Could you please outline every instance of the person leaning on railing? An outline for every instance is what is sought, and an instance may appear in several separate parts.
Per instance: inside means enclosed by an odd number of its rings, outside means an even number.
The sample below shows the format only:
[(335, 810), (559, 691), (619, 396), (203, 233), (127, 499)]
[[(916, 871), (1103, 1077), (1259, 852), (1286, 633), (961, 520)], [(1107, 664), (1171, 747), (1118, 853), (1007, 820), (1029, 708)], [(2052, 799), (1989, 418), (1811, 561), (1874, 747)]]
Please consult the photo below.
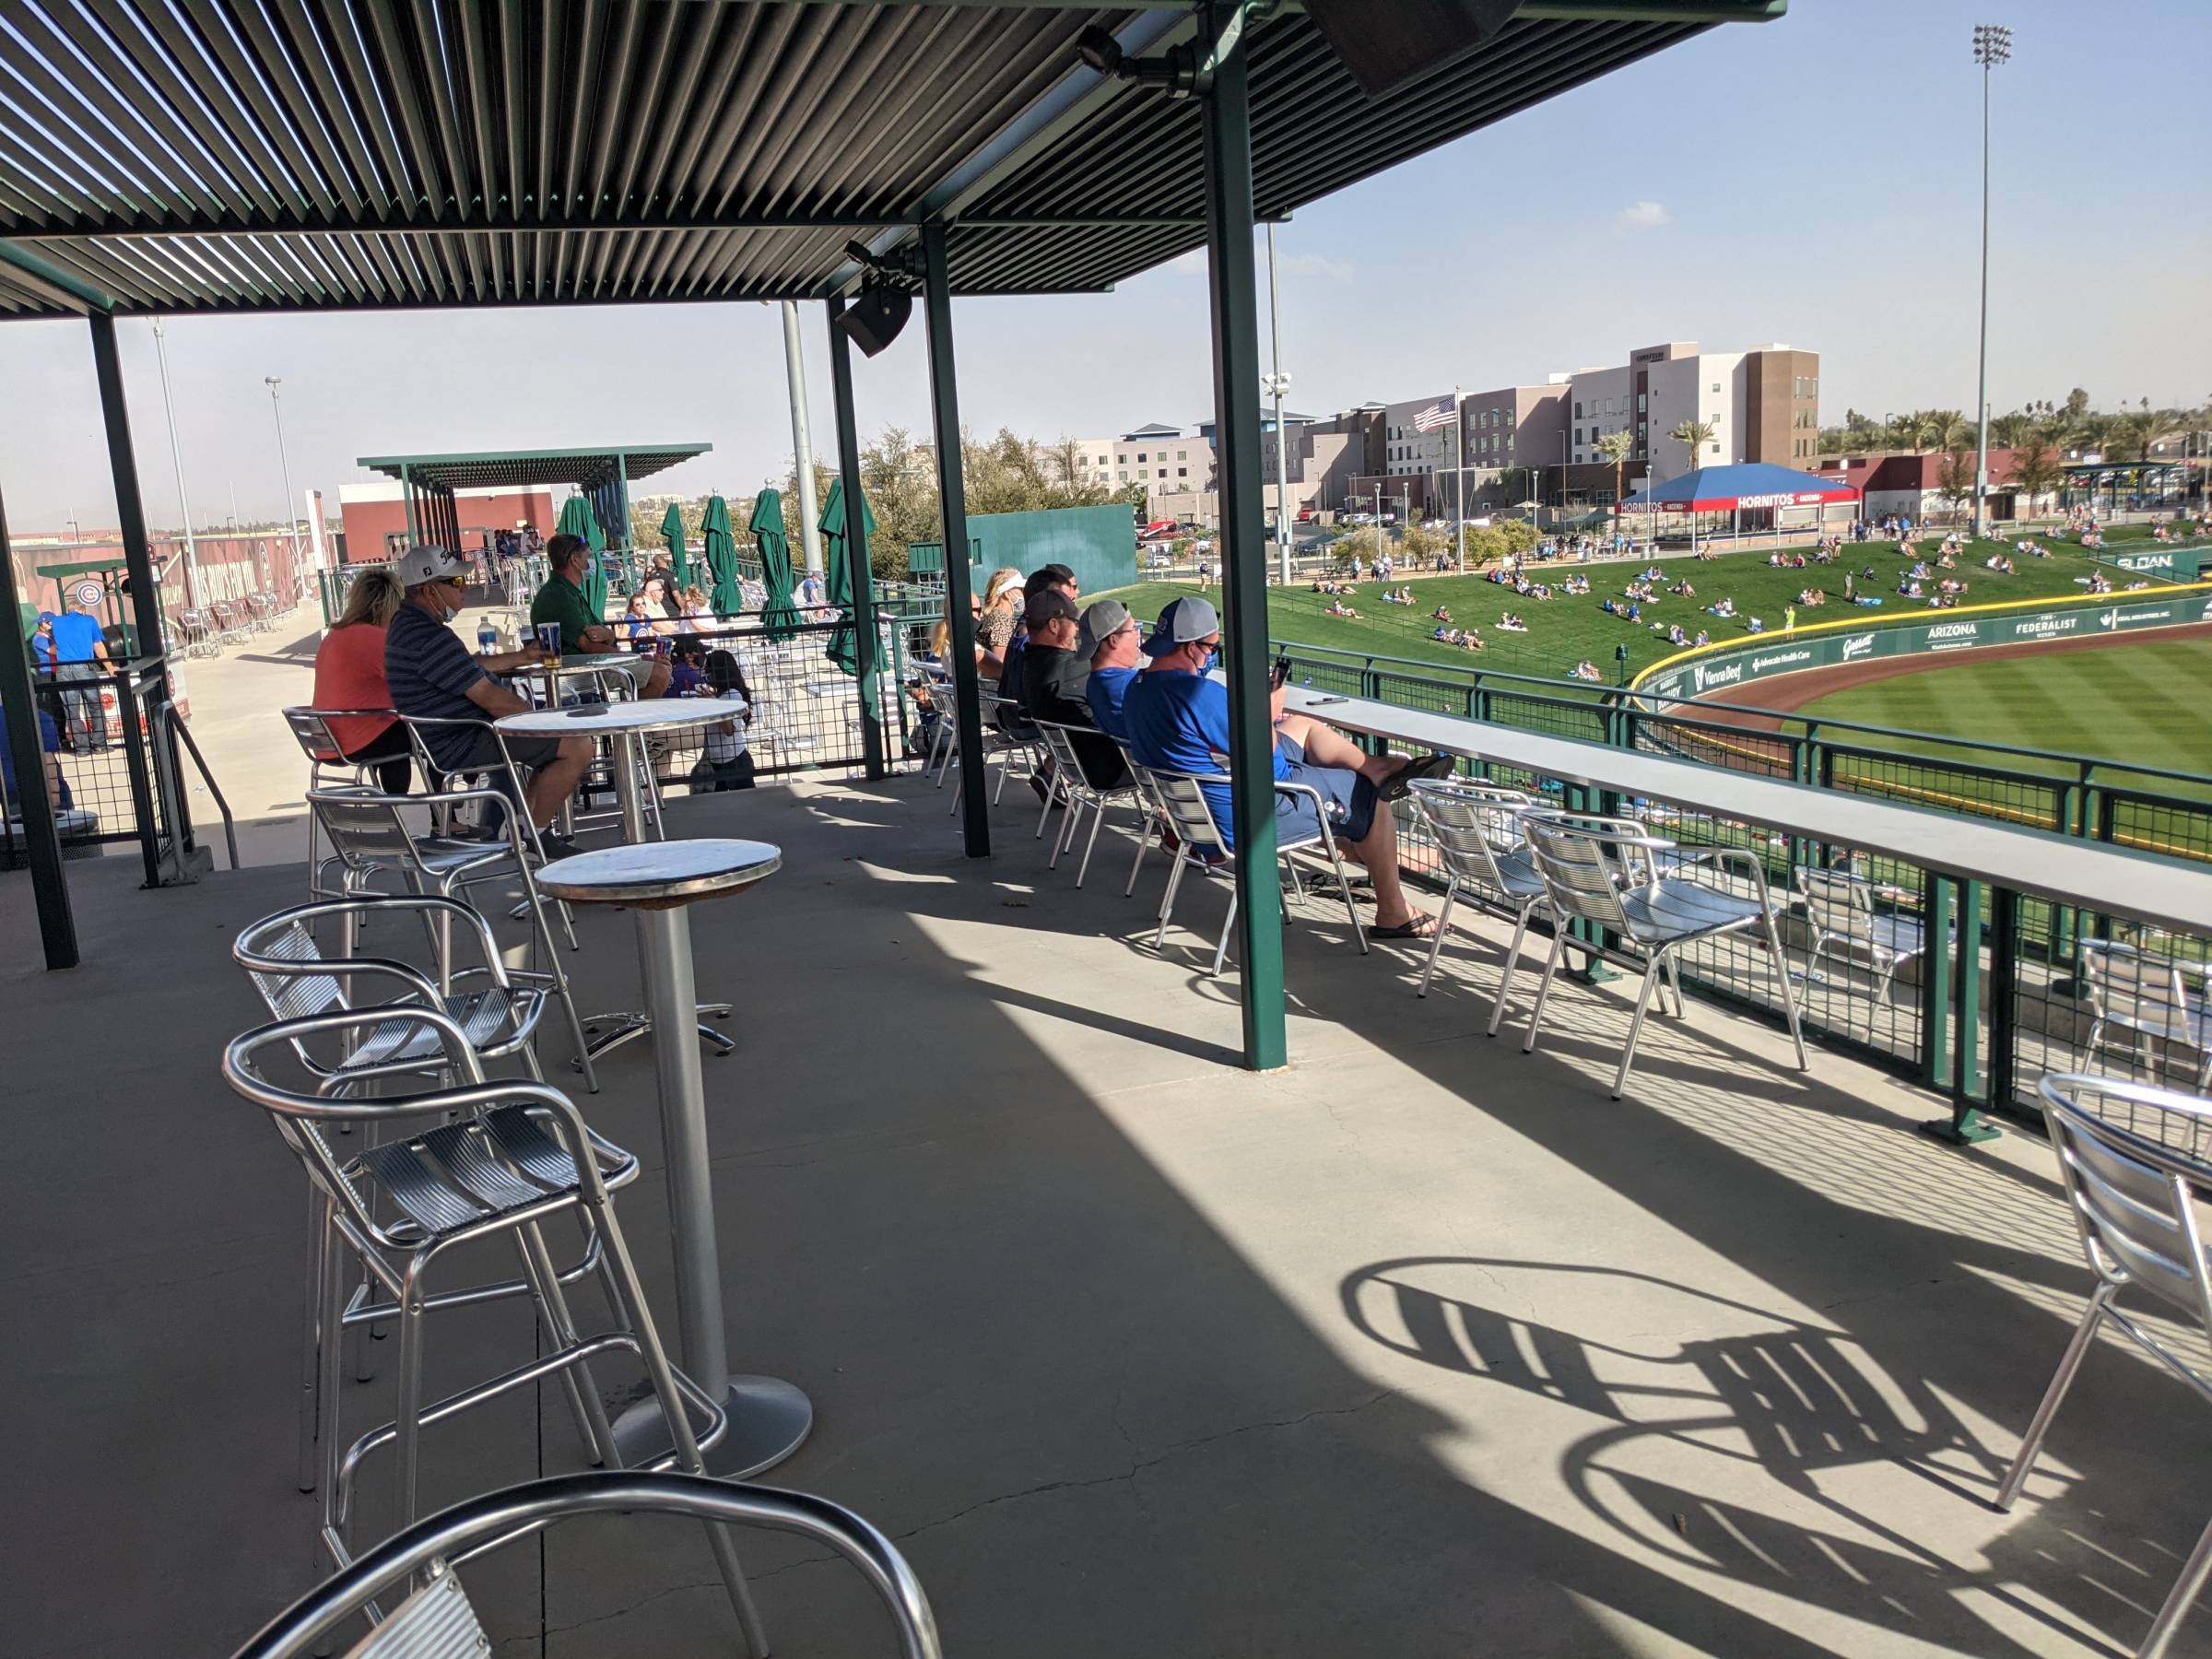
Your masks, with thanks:
[[(580, 535), (565, 533), (552, 536), (546, 549), (551, 571), (533, 600), (529, 616), (533, 627), (547, 623), (559, 624), (561, 631), (561, 652), (564, 656), (616, 653), (619, 650), (614, 629), (592, 612), (584, 593), (592, 555), (587, 542)], [(640, 696), (654, 698), (666, 694), (671, 669), (665, 662), (656, 664), (640, 684)]]
[[(1285, 688), (1277, 687), (1271, 702), (1275, 725), (1272, 778), (1316, 791), (1328, 812), (1328, 832), (1348, 854), (1365, 865), (1372, 879), (1378, 914), (1370, 937), (1427, 939), (1434, 934), (1434, 920), (1410, 907), (1400, 878), (1394, 816), (1382, 807), (1407, 794), (1413, 780), (1442, 776), (1454, 764), (1450, 754), (1368, 756), (1341, 733), (1312, 718), (1285, 712)], [(1228, 688), (1209, 675), (1220, 641), (1219, 617), (1206, 599), (1187, 596), (1169, 603), (1142, 650), (1151, 664), (1128, 688), (1123, 705), (1132, 752), (1138, 763), (1157, 771), (1199, 778), (1219, 773), (1230, 747)], [(1318, 833), (1321, 827), (1312, 795), (1277, 791), (1274, 794), (1279, 838)], [(1201, 786), (1225, 845), (1235, 849), (1230, 787), (1208, 782)]]
[[(391, 571), (373, 567), (358, 575), (349, 588), (345, 607), (318, 646), (315, 660), (313, 702), (317, 709), (378, 711), (394, 707), (384, 665), (387, 627), (406, 601), (406, 591)], [(374, 764), (378, 788), (387, 794), (405, 794), (409, 790), (409, 743), (406, 729), (393, 713), (364, 713), (331, 718), (324, 723), (341, 750), (336, 758), (355, 764)]]

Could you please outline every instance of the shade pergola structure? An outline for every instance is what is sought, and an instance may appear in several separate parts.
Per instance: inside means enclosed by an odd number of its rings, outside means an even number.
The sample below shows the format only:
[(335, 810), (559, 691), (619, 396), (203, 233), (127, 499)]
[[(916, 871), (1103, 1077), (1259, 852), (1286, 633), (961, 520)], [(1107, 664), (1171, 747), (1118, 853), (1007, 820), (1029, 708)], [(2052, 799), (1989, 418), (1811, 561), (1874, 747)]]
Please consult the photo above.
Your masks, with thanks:
[[(1239, 891), (1244, 1061), (1264, 1069), (1287, 1060), (1272, 794), (1253, 226), (1726, 22), (1762, 22), (1783, 15), (1787, 0), (1495, 0), (1467, 40), (1421, 41), (1421, 66), (1397, 80), (1364, 68), (1371, 92), (1330, 41), (1362, 51), (1385, 8), (1335, 0), (892, 0), (874, 5), (743, 0), (710, 6), (638, 0), (524, 7), (489, 0), (326, 0), (278, 6), (219, 0), (186, 7), (15, 0), (0, 35), (0, 68), (25, 94), (0, 100), (0, 315), (90, 319), (127, 548), (145, 543), (112, 335), (117, 316), (389, 308), (787, 300), (821, 301), (828, 315), (838, 445), (848, 497), (861, 490), (845, 307), (870, 282), (924, 293), (944, 546), (967, 546), (951, 298), (1099, 291), (1194, 248), (1207, 248)], [(947, 571), (962, 752), (982, 752), (965, 562)], [(75, 958), (51, 817), (35, 802), (29, 817), (50, 960)], [(865, 536), (851, 536), (863, 708), (875, 708), (876, 632)], [(9, 734), (25, 776), (37, 776), (26, 666), (6, 651)], [(961, 769), (966, 851), (990, 851), (982, 768)], [(882, 769), (881, 731), (865, 721), (870, 772)]]
[(409, 542), (429, 541), (461, 552), (456, 493), (463, 489), (526, 488), (543, 485), (571, 485), (586, 497), (610, 547), (629, 546), (629, 483), (712, 451), (711, 442), (627, 445), (616, 448), (563, 449), (366, 457), (357, 458), (357, 465), (401, 482)]
[(1854, 503), (1860, 500), (1860, 490), (1833, 477), (1824, 477), (1766, 463), (1751, 463), (1698, 469), (1623, 500), (1621, 511), (1635, 510), (1689, 517), (1707, 512), (1728, 512), (1740, 524), (1743, 511), (1775, 512), (1774, 526), (1780, 530), (1780, 512), (1793, 508), (1814, 507), (1816, 529), (1824, 525), (1827, 508), (1832, 502)]

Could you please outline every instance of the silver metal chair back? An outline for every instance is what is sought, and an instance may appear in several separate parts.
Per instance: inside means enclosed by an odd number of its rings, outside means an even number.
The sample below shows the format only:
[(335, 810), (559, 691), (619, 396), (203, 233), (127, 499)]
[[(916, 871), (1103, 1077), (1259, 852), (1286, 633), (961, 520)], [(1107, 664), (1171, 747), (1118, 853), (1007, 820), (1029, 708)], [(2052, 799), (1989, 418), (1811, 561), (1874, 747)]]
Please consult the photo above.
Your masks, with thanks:
[[(391, 710), (337, 710), (294, 707), (281, 711), (288, 725), (311, 767), (309, 791), (326, 788), (332, 781), (365, 788), (371, 783), (367, 766), (347, 759), (329, 723), (332, 719), (351, 715), (391, 714)], [(307, 814), (309, 884), (310, 898), (335, 897), (343, 888), (327, 885), (324, 877), (329, 861), (317, 856), (318, 824), (314, 813)]]
[(1794, 876), (1812, 938), (1806, 968), (1807, 982), (1816, 978), (1818, 961), (1825, 956), (1861, 957), (1877, 977), (1877, 998), (1886, 1001), (1897, 969), (1925, 951), (1925, 933), (1918, 918), (1880, 910), (1876, 901), (1884, 889), (1865, 876), (1849, 867), (1819, 868), (1802, 866)]
[[(2000, 1512), (2012, 1508), (2100, 1324), (2108, 1321), (2212, 1403), (2212, 1375), (2116, 1304), (2122, 1292), (2136, 1287), (2159, 1300), (2164, 1312), (2196, 1322), (2202, 1335), (2212, 1335), (2212, 1263), (2202, 1230), (2206, 1206), (2212, 1204), (2212, 1163), (2205, 1155), (2212, 1129), (2212, 1100), (2123, 1080), (2080, 1074), (2051, 1074), (2038, 1081), (2044, 1116), (2095, 1288), (1994, 1500)], [(2212, 1576), (2212, 1525), (2206, 1525), (2136, 1653), (2145, 1659), (2166, 1654), (2184, 1618)]]
[[(1085, 809), (1092, 812), (1091, 830), (1078, 871), (1077, 888), (1081, 888), (1107, 806), (1138, 799), (1135, 785), (1130, 779), (1103, 789), (1089, 782), (1077, 744), (1077, 729), (1041, 720), (1035, 722), (1044, 747), (1053, 763), (1053, 777), (1046, 809), (1048, 815), (1053, 798), (1063, 804), (1065, 821), (1047, 868), (1056, 868), (1058, 858), (1072, 845)], [(1087, 728), (1081, 735), (1102, 742), (1110, 740), (1093, 728)]]
[(298, 1659), (378, 1596), (424, 1573), (425, 1584), (350, 1652), (347, 1659), (477, 1659), (493, 1648), (455, 1574), (457, 1566), (576, 1516), (596, 1513), (677, 1515), (716, 1525), (747, 1524), (796, 1534), (826, 1547), (855, 1567), (889, 1613), (902, 1659), (941, 1659), (942, 1648), (925, 1593), (909, 1564), (884, 1534), (850, 1511), (811, 1495), (688, 1475), (612, 1471), (573, 1475), (534, 1482), (465, 1501), (423, 1521), (364, 1553), (354, 1564), (296, 1602), (238, 1651), (233, 1659)]
[(1416, 994), (1426, 997), (1438, 963), (1450, 919), (1464, 884), (1484, 890), (1515, 912), (1516, 924), (1494, 996), (1488, 1030), (1494, 1037), (1501, 1023), (1530, 920), (1548, 908), (1547, 892), (1535, 864), (1520, 818), (1537, 803), (1524, 792), (1465, 779), (1417, 779), (1409, 785), (1414, 809), (1435, 841), (1447, 878), (1445, 898)]
[(2134, 1034), (2139, 1064), (2150, 1065), (2149, 1041), (2162, 1041), (2168, 1050), (2189, 1049), (2201, 1053), (2194, 1079), (2200, 1089), (2212, 1082), (2212, 1018), (2202, 1001), (2191, 996), (2181, 959), (2118, 942), (2087, 939), (2077, 942), (2083, 988), (2093, 1019), (2086, 1046), (2092, 1054), (2099, 1051), (2113, 1026)]
[(1633, 864), (1652, 841), (1634, 819), (1574, 816), (1546, 809), (1526, 812), (1521, 819), (1535, 869), (1544, 882), (1553, 910), (1562, 920), (1581, 920), (1605, 931), (1626, 935), (1631, 927), (1620, 901), (1620, 882), (1649, 878)]

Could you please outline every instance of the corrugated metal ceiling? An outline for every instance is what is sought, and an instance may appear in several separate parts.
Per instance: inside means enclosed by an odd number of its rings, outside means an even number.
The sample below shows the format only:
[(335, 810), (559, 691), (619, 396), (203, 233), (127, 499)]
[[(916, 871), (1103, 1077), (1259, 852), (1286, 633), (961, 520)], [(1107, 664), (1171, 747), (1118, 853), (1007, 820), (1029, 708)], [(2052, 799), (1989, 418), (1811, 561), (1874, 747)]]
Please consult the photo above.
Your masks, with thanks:
[[(1075, 55), (1077, 34), (1093, 22), (1158, 41), (1191, 26), (1180, 14), (1061, 5), (692, 3), (671, 0), (201, 0), (177, 6), (115, 0), (11, 0), (0, 8), (0, 312), (64, 315), (109, 300), (118, 312), (808, 298), (849, 284), (848, 240), (891, 246), (925, 208), (945, 212), (955, 291), (1001, 293), (1095, 290), (1202, 243), (1203, 161), (1196, 105), (1121, 84), (1095, 86)], [(1276, 216), (1697, 31), (1697, 21), (1516, 21), (1489, 50), (1380, 100), (1363, 95), (1301, 14), (1259, 25), (1251, 40), (1257, 206)]]

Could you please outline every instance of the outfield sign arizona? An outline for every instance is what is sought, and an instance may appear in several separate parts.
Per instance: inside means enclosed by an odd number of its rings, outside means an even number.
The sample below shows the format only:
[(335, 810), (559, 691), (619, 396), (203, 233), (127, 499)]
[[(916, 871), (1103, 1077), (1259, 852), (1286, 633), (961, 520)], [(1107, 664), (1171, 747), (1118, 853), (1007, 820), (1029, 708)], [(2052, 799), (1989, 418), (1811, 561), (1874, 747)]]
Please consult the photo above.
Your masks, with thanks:
[(1845, 632), (1839, 630), (1801, 637), (1780, 645), (1771, 638), (1744, 643), (1660, 672), (1640, 684), (1638, 690), (1658, 697), (1700, 696), (1772, 676), (1895, 656), (2064, 639), (2212, 621), (2212, 597), (2194, 595), (2156, 602), (2040, 610), (2032, 612), (1937, 619)]

